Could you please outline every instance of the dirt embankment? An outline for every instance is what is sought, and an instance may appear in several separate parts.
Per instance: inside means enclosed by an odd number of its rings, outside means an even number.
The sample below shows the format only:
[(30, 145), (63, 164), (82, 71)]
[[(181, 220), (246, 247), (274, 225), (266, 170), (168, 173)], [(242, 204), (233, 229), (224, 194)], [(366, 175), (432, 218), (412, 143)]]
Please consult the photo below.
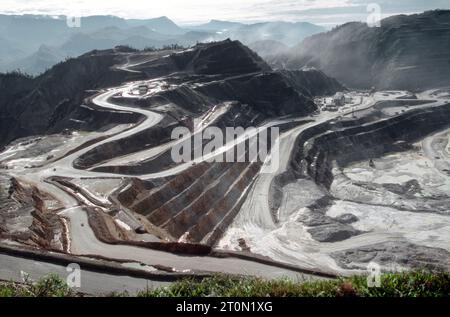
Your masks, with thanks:
[(22, 183), (14, 178), (8, 178), (2, 177), (2, 187), (0, 215), (0, 238), (12, 240), (32, 246), (36, 246), (47, 249), (63, 251), (67, 250), (66, 230), (62, 219), (56, 213), (58, 207), (53, 198), (28, 185)]
[(450, 103), (438, 107), (413, 110), (388, 119), (362, 125), (354, 125), (342, 127), (325, 125), (312, 128), (301, 134), (296, 142), (295, 152), (291, 163), (291, 167), (297, 177), (308, 175), (319, 184), (329, 188), (333, 180), (332, 168), (345, 166), (352, 162), (369, 160), (385, 154), (399, 152), (410, 149), (412, 143), (448, 125), (448, 119), (450, 115)]
[[(184, 243), (172, 242), (146, 242), (126, 240), (121, 240), (120, 237), (125, 237), (124, 233), (119, 231), (122, 230), (117, 227), (110, 217), (96, 208), (85, 207), (85, 211), (87, 212), (89, 225), (92, 229), (97, 239), (105, 243), (112, 244), (118, 244), (142, 247), (157, 250), (178, 254), (191, 255), (209, 255), (212, 251), (211, 247), (205, 245)], [(118, 235), (112, 233), (114, 232), (118, 233)]]

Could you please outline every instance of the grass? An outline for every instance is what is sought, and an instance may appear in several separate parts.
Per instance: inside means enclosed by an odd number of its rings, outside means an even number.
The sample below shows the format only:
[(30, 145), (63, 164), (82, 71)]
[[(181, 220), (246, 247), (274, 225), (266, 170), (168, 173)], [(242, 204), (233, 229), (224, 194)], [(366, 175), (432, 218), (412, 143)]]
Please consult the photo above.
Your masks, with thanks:
[(9, 282), (0, 283), (0, 297), (71, 297), (78, 296), (78, 294), (72, 290), (69, 286), (67, 286), (66, 282), (57, 275), (52, 274), (34, 283), (27, 280), (23, 283)]
[[(357, 276), (332, 280), (314, 281), (301, 283), (288, 280), (276, 280), (270, 281), (257, 278), (238, 278), (220, 275), (198, 281), (187, 279), (179, 281), (166, 288), (149, 289), (139, 292), (136, 296), (143, 297), (203, 297), (207, 296), (228, 297), (346, 297), (350, 296), (365, 297), (450, 297), (450, 273), (432, 273), (419, 271), (406, 273), (384, 274), (381, 279), (381, 287), (368, 287), (365, 276)], [(53, 274), (35, 283), (26, 282), (22, 284), (7, 282), (0, 284), (0, 297), (64, 297), (81, 296), (70, 289), (63, 280)], [(129, 293), (113, 293), (106, 295), (116, 297), (121, 296), (128, 297)]]
[(137, 296), (158, 297), (188, 297), (207, 296), (230, 297), (343, 297), (348, 296), (371, 297), (450, 297), (450, 273), (410, 272), (406, 273), (384, 274), (381, 279), (381, 287), (368, 287), (366, 277), (362, 276), (332, 280), (316, 281), (299, 283), (288, 280), (279, 280), (269, 281), (256, 278), (238, 279), (225, 276), (218, 276), (198, 282), (191, 280), (184, 280), (176, 283), (169, 287), (141, 292)]

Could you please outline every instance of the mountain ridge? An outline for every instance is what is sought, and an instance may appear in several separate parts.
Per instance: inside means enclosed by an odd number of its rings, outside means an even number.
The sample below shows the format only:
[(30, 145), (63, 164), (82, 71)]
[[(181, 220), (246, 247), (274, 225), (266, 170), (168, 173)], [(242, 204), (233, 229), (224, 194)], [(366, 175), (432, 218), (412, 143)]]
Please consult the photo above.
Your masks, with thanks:
[[(67, 25), (65, 16), (52, 17), (48, 16), (30, 15), (19, 16), (15, 15), (0, 15), (0, 38), (8, 46), (8, 50), (0, 49), (0, 71), (6, 72), (18, 69), (33, 75), (38, 75), (47, 69), (49, 65), (55, 64), (61, 61), (61, 56), (75, 57), (94, 49), (105, 49), (119, 45), (126, 45), (133, 46), (138, 49), (149, 47), (161, 48), (167, 45), (173, 45), (192, 46), (199, 42), (218, 41), (228, 38), (239, 40), (247, 45), (259, 39), (285, 41), (291, 46), (297, 44), (307, 35), (311, 33), (306, 25), (297, 27), (293, 24), (289, 24), (288, 29), (293, 28), (292, 32), (278, 30), (279, 22), (258, 23), (254, 26), (240, 23), (215, 20), (203, 25), (183, 28), (165, 16), (151, 19), (126, 19), (114, 16), (94, 16), (82, 17), (80, 27), (71, 28)], [(47, 59), (43, 62), (36, 56), (41, 45), (46, 45), (59, 54), (54, 54), (53, 60)], [(319, 27), (312, 32), (323, 31)], [(263, 39), (261, 34), (265, 34)], [(29, 63), (34, 60), (34, 64)], [(24, 65), (20, 64), (25, 61)]]
[[(175, 83), (184, 80), (192, 81), (193, 77), (203, 83), (197, 88), (186, 92), (182, 85), (155, 98), (164, 98), (166, 103), (174, 97), (174, 103), (182, 101), (189, 104), (196, 100), (191, 94), (204, 95), (204, 99), (215, 100), (214, 103), (235, 100), (252, 105), (269, 116), (306, 113), (315, 109), (309, 87), (302, 88), (298, 85), (293, 85), (287, 76), (273, 71), (258, 55), (237, 41), (226, 40), (221, 42), (200, 44), (189, 50), (179, 51), (144, 52), (122, 48), (91, 52), (58, 64), (39, 76), (32, 78), (18, 74), (0, 74), (0, 92), (4, 95), (0, 102), (0, 118), (2, 129), (0, 144), (5, 144), (16, 138), (60, 131), (69, 128), (90, 130), (92, 122), (97, 130), (103, 121), (99, 119), (93, 120), (94, 113), (79, 106), (94, 92), (87, 92), (117, 85), (127, 81), (147, 79), (172, 74)], [(150, 60), (129, 72), (116, 67), (130, 60), (143, 58)], [(334, 90), (343, 88), (339, 84), (329, 85), (324, 78), (324, 85)], [(80, 126), (73, 122), (87, 122)], [(280, 90), (286, 92), (281, 95), (276, 92)], [(38, 116), (43, 120), (34, 120)]]
[(400, 89), (413, 90), (440, 87), (450, 84), (448, 56), (450, 56), (450, 10), (435, 10), (420, 14), (395, 16), (387, 18), (381, 21), (381, 27), (372, 28), (363, 23), (351, 22), (338, 27), (328, 32), (315, 35), (305, 40), (286, 54), (279, 56), (271, 61), (272, 65), (294, 69), (306, 66), (312, 66), (320, 69), (330, 76), (334, 77), (350, 87), (361, 88), (369, 88), (373, 86), (379, 89)]

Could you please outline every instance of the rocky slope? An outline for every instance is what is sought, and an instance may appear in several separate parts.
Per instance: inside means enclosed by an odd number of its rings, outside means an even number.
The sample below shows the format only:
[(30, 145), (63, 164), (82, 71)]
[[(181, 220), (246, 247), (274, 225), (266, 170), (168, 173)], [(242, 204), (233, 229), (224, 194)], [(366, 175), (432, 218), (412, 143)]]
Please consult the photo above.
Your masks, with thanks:
[[(67, 241), (65, 241), (64, 226), (60, 218), (55, 214), (55, 210), (58, 205), (47, 196), (35, 189), (3, 174), (0, 174), (0, 239), (7, 239), (29, 245), (42, 247), (43, 248), (65, 251), (67, 245)], [(52, 208), (48, 207), (53, 204)]]
[[(80, 213), (57, 213), (48, 207), (51, 198), (44, 195), (49, 192), (67, 207), (74, 199), (88, 215), (89, 226), (100, 241), (111, 244), (136, 242), (149, 247), (145, 242), (187, 242), (214, 245), (224, 233), (239, 211), (264, 161), (250, 159), (250, 144), (258, 144), (257, 152), (270, 151), (273, 140), (261, 137), (243, 141), (244, 153), (235, 151), (237, 144), (228, 149), (222, 144), (222, 161), (176, 162), (171, 156), (176, 142), (170, 138), (175, 127), (186, 127), (195, 132), (190, 141), (202, 134), (207, 125), (225, 132), (230, 127), (248, 128), (271, 124), (283, 132), (293, 128), (299, 119), (318, 111), (313, 99), (317, 94), (332, 94), (343, 88), (338, 82), (315, 70), (291, 72), (273, 70), (255, 53), (238, 41), (226, 41), (198, 45), (188, 50), (154, 51), (140, 51), (124, 48), (93, 52), (57, 65), (40, 77), (31, 78), (18, 74), (5, 75), (2, 86), (6, 90), (1, 112), (16, 120), (18, 128), (8, 130), (3, 141), (29, 135), (44, 134), (38, 138), (26, 138), (12, 143), (1, 158), (4, 168), (13, 175), (19, 174), (24, 183), (30, 182), (31, 209), (27, 212), (29, 239), (42, 247), (64, 249), (73, 244), (64, 240), (66, 223), (62, 215), (68, 219), (70, 238), (76, 241), (78, 234), (74, 226)], [(236, 163), (225, 162), (223, 156), (230, 154)], [(68, 129), (78, 132), (45, 135)], [(0, 228), (10, 227), (9, 223), (0, 219)], [(31, 178), (37, 176), (44, 181), (38, 185)], [(20, 89), (15, 87), (18, 81), (24, 82)], [(35, 120), (38, 115), (44, 120)], [(43, 185), (42, 193), (37, 189)]]
[[(367, 121), (353, 120), (311, 128), (301, 135), (297, 141), (298, 148), (293, 157), (292, 167), (298, 176), (309, 175), (318, 183), (329, 187), (333, 181), (332, 168), (346, 166), (352, 162), (368, 160), (379, 157), (387, 153), (400, 152), (409, 149), (411, 145), (431, 133), (447, 127), (449, 123), (450, 111), (450, 103), (431, 109), (418, 109), (381, 121), (376, 116), (366, 118)], [(413, 125), (417, 129), (410, 129)]]
[(305, 66), (313, 66), (319, 68), (328, 75), (336, 78), (349, 87), (360, 88), (369, 88), (373, 86), (380, 89), (403, 89), (412, 90), (441, 87), (450, 84), (449, 68), (450, 44), (450, 11), (442, 11), (438, 10), (407, 16), (403, 15), (390, 17), (381, 21), (381, 27), (372, 28), (363, 23), (348, 23), (338, 27), (329, 32), (315, 35), (305, 40), (286, 55), (280, 55), (271, 61), (279, 67), (285, 67), (289, 69)]
[[(150, 98), (142, 98), (136, 102), (141, 106), (153, 107), (171, 115), (156, 125), (133, 136), (99, 146), (79, 158), (75, 163), (79, 168), (88, 168), (119, 155), (129, 154), (146, 148), (150, 148), (169, 140), (171, 129), (181, 124), (183, 116), (198, 116), (216, 105), (231, 101), (239, 103), (238, 109), (233, 110), (218, 123), (218, 127), (256, 125), (268, 118), (287, 115), (296, 116), (305, 116), (317, 110), (312, 98), (316, 95), (331, 94), (343, 89), (339, 83), (319, 72), (313, 70), (306, 72), (274, 72), (261, 58), (237, 41), (227, 41), (198, 45), (194, 49), (153, 60), (133, 68), (145, 73), (148, 77), (165, 76), (165, 84), (171, 89), (153, 94)], [(132, 164), (126, 167), (127, 173), (143, 172), (143, 167), (148, 172), (162, 167), (161, 163), (170, 153), (155, 160), (141, 162), (136, 166)], [(122, 171), (125, 169), (112, 167), (114, 171)], [(101, 171), (111, 170), (101, 167)]]
[(0, 89), (2, 97), (0, 97), (0, 145), (4, 145), (17, 138), (71, 128), (73, 124), (69, 121), (74, 111), (80, 110), (79, 106), (83, 103), (84, 98), (90, 95), (85, 90), (97, 89), (121, 83), (121, 81), (135, 79), (136, 75), (113, 69), (112, 66), (120, 62), (121, 57), (117, 50), (108, 50), (110, 51), (94, 52), (82, 56), (76, 59), (71, 59), (54, 67), (39, 77), (32, 78), (16, 73), (0, 75)]
[[(56, 134), (19, 140), (11, 144), (0, 155), (0, 166), (5, 174), (4, 185), (16, 177), (26, 190), (27, 218), (31, 241), (44, 247), (70, 248), (74, 252), (137, 260), (142, 255), (146, 264), (156, 260), (180, 268), (199, 268), (202, 262), (212, 258), (184, 257), (178, 262), (164, 257), (175, 248), (189, 248), (198, 243), (246, 252), (238, 256), (250, 256), (252, 252), (310, 269), (341, 272), (364, 266), (370, 258), (364, 256), (368, 249), (370, 257), (390, 262), (397, 249), (404, 249), (400, 262), (413, 258), (405, 267), (419, 267), (417, 259), (425, 257), (428, 264), (448, 251), (448, 169), (448, 147), (449, 89), (442, 89), (416, 93), (405, 91), (383, 91), (379, 92), (347, 91), (345, 95), (348, 104), (338, 109), (318, 109), (312, 99), (318, 95), (330, 95), (345, 88), (322, 72), (312, 68), (290, 71), (274, 71), (258, 56), (239, 42), (229, 40), (215, 43), (201, 44), (187, 50), (155, 51), (138, 51), (124, 48), (87, 54), (86, 59), (104, 58), (104, 69), (95, 68), (95, 87), (113, 87), (95, 93), (82, 91), (84, 105), (72, 108), (54, 107), (46, 132), (63, 128), (96, 131)], [(245, 160), (256, 141), (253, 129), (236, 144), (228, 139), (226, 144), (214, 145), (215, 154), (192, 157), (199, 149), (209, 153), (213, 148), (202, 148), (194, 141), (211, 127), (220, 132), (229, 127), (252, 127), (280, 127), (281, 136), (276, 140), (259, 138), (257, 152), (263, 152), (279, 145), (279, 157), (275, 150), (269, 158), (279, 160), (273, 171), (262, 170), (265, 158)], [(4, 96), (26, 98), (37, 80), (15, 74), (3, 82), (12, 91)], [(185, 139), (195, 146), (182, 151), (192, 155), (181, 163), (171, 155)], [(3, 217), (0, 222), (0, 231), (6, 237), (15, 226), (10, 217)], [(172, 140), (171, 134), (177, 126), (192, 133), (181, 140)], [(14, 206), (9, 189), (1, 194), (6, 206)], [(14, 90), (14, 80), (23, 80), (25, 88)], [(230, 153), (234, 163), (224, 163), (223, 156)], [(69, 85), (63, 73), (58, 73), (59, 82)], [(52, 68), (46, 75), (47, 80), (56, 74)], [(200, 145), (210, 145), (207, 135)], [(414, 251), (414, 245), (430, 248)], [(167, 251), (155, 255), (154, 248)], [(219, 271), (228, 272), (228, 266), (222, 266)], [(243, 144), (244, 152), (234, 153)], [(17, 188), (11, 193), (19, 195), (21, 190)], [(61, 65), (70, 69), (70, 62)], [(223, 160), (209, 160), (221, 156)], [(62, 237), (69, 237), (67, 245)], [(60, 208), (51, 197), (60, 202)]]
[[(268, 115), (306, 114), (316, 109), (308, 93), (313, 87), (311, 82), (294, 82), (282, 73), (272, 72), (269, 66), (253, 52), (238, 42), (225, 41), (203, 45), (199, 45), (192, 50), (170, 55), (170, 52), (144, 52), (128, 51), (123, 48), (101, 51), (94, 51), (75, 59), (71, 59), (54, 67), (39, 77), (32, 78), (17, 74), (0, 75), (0, 111), (1, 131), (0, 144), (4, 145), (17, 138), (68, 129), (97, 129), (106, 124), (130, 122), (137, 118), (103, 113), (99, 116), (97, 110), (86, 101), (88, 107), (80, 107), (86, 97), (93, 94), (85, 91), (117, 85), (126, 81), (157, 77), (175, 73), (179, 75), (168, 78), (169, 84), (180, 86), (152, 97), (147, 103), (158, 104), (169, 101), (184, 108), (184, 111), (199, 113), (207, 107), (225, 100), (235, 100), (250, 104)], [(149, 58), (149, 62), (136, 67), (136, 72), (126, 72), (112, 66), (125, 62), (126, 58), (133, 60)], [(339, 89), (339, 85), (323, 77), (324, 87), (331, 91)], [(199, 84), (180, 87), (183, 82), (193, 80)]]

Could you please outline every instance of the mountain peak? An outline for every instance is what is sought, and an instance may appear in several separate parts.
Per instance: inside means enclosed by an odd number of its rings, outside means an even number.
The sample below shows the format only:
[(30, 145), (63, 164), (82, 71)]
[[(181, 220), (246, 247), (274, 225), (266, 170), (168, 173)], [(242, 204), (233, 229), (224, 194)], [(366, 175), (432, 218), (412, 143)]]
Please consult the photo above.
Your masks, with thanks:
[(157, 20), (162, 21), (170, 22), (174, 23), (171, 19), (166, 16), (162, 16), (155, 18), (152, 20), (159, 21)]
[(240, 42), (227, 39), (223, 41), (199, 44), (192, 49), (178, 54), (173, 55), (178, 65), (186, 69), (192, 69), (195, 73), (202, 74), (220, 74), (241, 73), (241, 74), (265, 71), (270, 71), (271, 69), (258, 55)]

